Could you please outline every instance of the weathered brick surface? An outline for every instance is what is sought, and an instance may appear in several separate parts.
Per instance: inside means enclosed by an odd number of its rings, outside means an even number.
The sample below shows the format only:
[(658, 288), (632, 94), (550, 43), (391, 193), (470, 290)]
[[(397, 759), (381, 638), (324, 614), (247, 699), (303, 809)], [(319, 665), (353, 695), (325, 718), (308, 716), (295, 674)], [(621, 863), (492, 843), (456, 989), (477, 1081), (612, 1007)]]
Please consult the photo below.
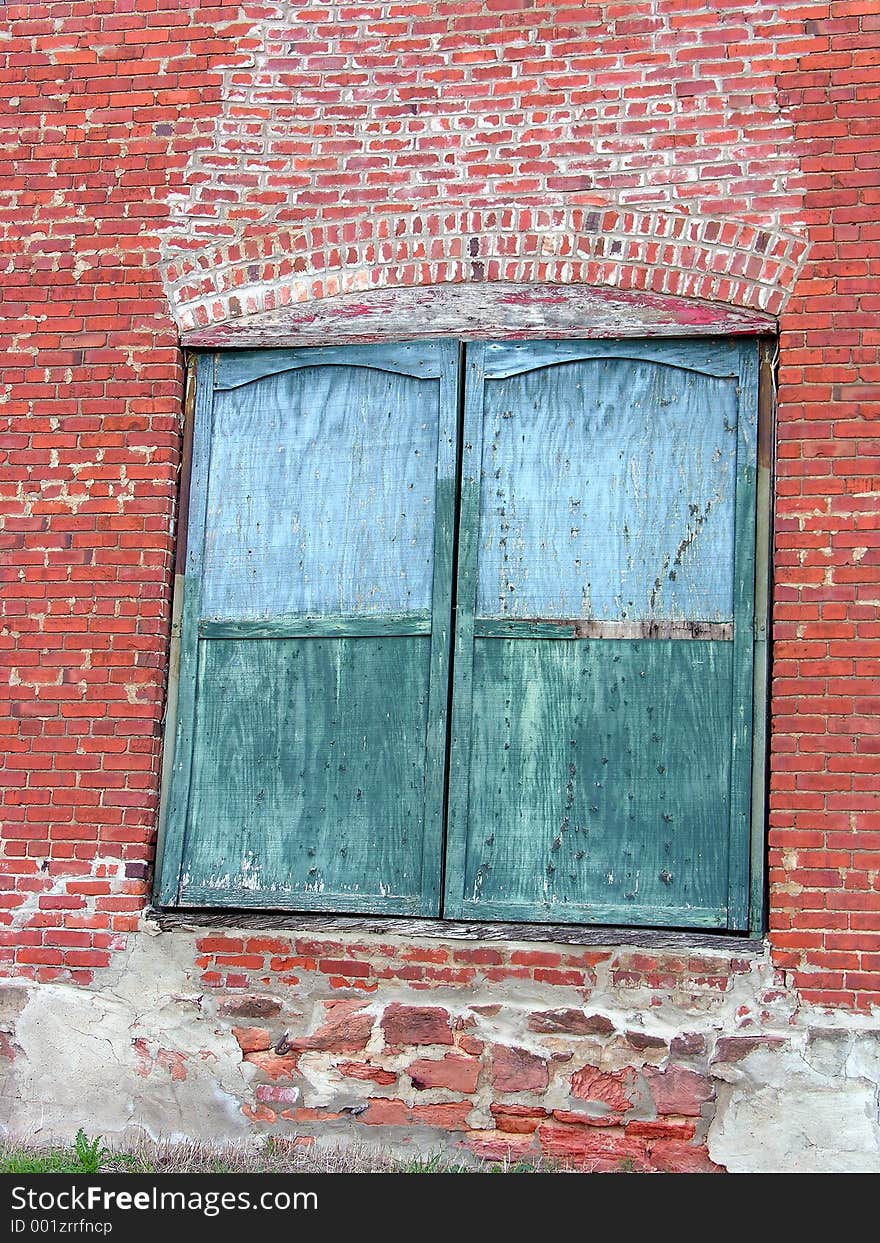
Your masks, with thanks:
[[(780, 314), (770, 833), (770, 927), (778, 976), (762, 999), (771, 1008), (794, 985), (804, 1000), (865, 1010), (880, 1003), (880, 805), (878, 551), (880, 312), (880, 21), (875, 0), (742, 5), (729, 0), (655, 0), (643, 6), (464, 0), (451, 4), (192, 4), (71, 0), (6, 6), (0, 14), (0, 124), (13, 152), (0, 205), (3, 412), (0, 417), (3, 697), (0, 970), (22, 977), (89, 984), (133, 933), (148, 896), (155, 838), (182, 403), (180, 332), (351, 290), (452, 281), (552, 281), (716, 300)], [(502, 1043), (453, 1026), (448, 989), (498, 1001), (499, 990), (533, 990), (526, 1053), (546, 1068), (497, 1091), (543, 1096), (563, 1073), (585, 1084), (598, 1065), (553, 1062), (565, 1042), (619, 1039), (588, 1005), (599, 969), (635, 1007), (671, 991), (705, 1014), (749, 966), (708, 956), (445, 944), (376, 947), (341, 939), (215, 933), (201, 939), (197, 968), (265, 1089), (248, 1104), (256, 1126), (289, 1121), (300, 1057), (341, 1057), (340, 1078), (394, 1098), (407, 1065), (480, 1058), (479, 1084), (492, 1086)], [(621, 1108), (600, 1140), (594, 1120), (503, 1112), (517, 1102), (487, 1102), (480, 1116), (464, 1079), (411, 1090), (462, 1094), (467, 1100), (371, 1102), (369, 1124), (454, 1128), (475, 1153), (543, 1151), (595, 1168), (707, 1168), (701, 1141), (681, 1132), (703, 1089), (665, 1068), (639, 1082), (656, 1109), (680, 1105), (662, 1135)], [(293, 988), (303, 996), (345, 1000), (291, 1026), (292, 1049), (276, 1053)], [(686, 1028), (670, 1050), (700, 1076), (714, 1048)], [(632, 1027), (614, 1056), (662, 1060), (665, 1045)], [(747, 1032), (714, 1050), (718, 1066), (749, 1055)], [(374, 1067), (371, 1040), (402, 1060)], [(443, 988), (443, 1004), (414, 1004)]]
[[(707, 1137), (718, 1107), (718, 1084), (739, 1073), (753, 1055), (786, 1054), (797, 1005), (766, 956), (749, 959), (719, 951), (694, 958), (660, 950), (647, 957), (652, 979), (632, 979), (643, 958), (624, 948), (588, 952), (594, 976), (586, 984), (546, 983), (548, 969), (565, 979), (571, 960), (584, 961), (585, 950), (557, 947), (427, 943), (417, 948), (403, 938), (341, 934), (325, 941), (290, 934), (267, 939), (243, 934), (236, 956), (251, 961), (250, 969), (215, 969), (230, 947), (210, 934), (197, 939), (202, 1005), (207, 1023), (228, 1030), (250, 1072), (241, 1089), (241, 1109), (255, 1125), (287, 1137), (337, 1139), (375, 1135), (373, 1128), (405, 1128), (455, 1153), (491, 1160), (546, 1161), (583, 1170), (713, 1171)], [(413, 954), (440, 969), (451, 952), (476, 964), (470, 986), (451, 990), (445, 977), (409, 979)], [(297, 984), (283, 986), (269, 964), (295, 957), (308, 962)], [(352, 957), (367, 971), (341, 982), (335, 965)], [(259, 1025), (240, 1027), (236, 994), (249, 1013), (261, 1014)], [(163, 1056), (170, 1067), (175, 1051), (161, 1050), (145, 1059), (146, 1074)], [(536, 1007), (532, 998), (558, 992), (561, 1005)], [(641, 1029), (632, 1028), (634, 988), (643, 1011)], [(694, 971), (711, 984), (694, 993)], [(184, 1059), (174, 1069), (186, 1075)]]

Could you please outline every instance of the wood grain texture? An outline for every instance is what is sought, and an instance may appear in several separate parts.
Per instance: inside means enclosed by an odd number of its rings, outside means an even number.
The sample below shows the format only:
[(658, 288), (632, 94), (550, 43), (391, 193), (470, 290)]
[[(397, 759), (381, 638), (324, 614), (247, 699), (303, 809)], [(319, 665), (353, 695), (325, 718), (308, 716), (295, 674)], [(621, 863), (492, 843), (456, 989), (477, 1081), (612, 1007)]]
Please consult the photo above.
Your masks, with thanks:
[(740, 413), (738, 428), (736, 502), (736, 543), (733, 576), (734, 630), (731, 767), (731, 823), (729, 839), (729, 927), (738, 929), (749, 925), (749, 873), (752, 797), (754, 660), (755, 656), (755, 568), (757, 449), (758, 431), (758, 355), (757, 342), (741, 348), (739, 381)]
[(200, 621), (198, 628), (200, 638), (248, 638), (253, 639), (323, 637), (370, 637), (384, 635), (410, 636), (432, 633), (431, 616), (427, 613), (378, 616), (368, 615), (313, 617), (290, 617), (278, 616), (262, 621)]
[[(477, 614), (481, 617), (731, 621), (733, 613), (734, 490), (737, 446), (736, 381), (650, 360), (610, 357), (545, 365), (485, 383)], [(544, 363), (554, 355), (552, 343), (533, 346), (535, 358)], [(520, 369), (526, 365), (525, 349), (507, 345)], [(686, 355), (680, 347), (669, 353), (679, 359)]]
[(555, 643), (549, 640), (486, 640), (475, 642), (471, 731), (469, 821), (461, 890), (447, 898), (446, 913), (472, 918), (482, 910), (489, 916), (535, 919), (725, 925), (727, 901), (727, 828), (730, 810), (731, 644), (704, 642)]
[(164, 931), (186, 933), (205, 928), (314, 932), (349, 932), (396, 936), (426, 941), (442, 939), (500, 942), (538, 942), (591, 946), (616, 946), (666, 948), (682, 951), (704, 948), (740, 954), (764, 954), (765, 947), (763, 937), (739, 935), (725, 931), (706, 932), (695, 929), (618, 928), (605, 926), (582, 926), (550, 923), (492, 922), (421, 918), (414, 919), (349, 916), (340, 914), (310, 913), (297, 914), (254, 910), (224, 911), (148, 909), (145, 914)]
[(445, 341), (428, 342), (421, 340), (380, 344), (345, 346), (337, 345), (295, 349), (225, 351), (214, 356), (214, 386), (219, 389), (235, 388), (265, 377), (296, 369), (330, 366), (377, 369), (423, 378), (439, 378), (446, 367), (452, 343)]
[(184, 853), (181, 904), (196, 901), (308, 909), (377, 910), (430, 914), (421, 904), (423, 864), (437, 871), (438, 858), (422, 859), (430, 656), (428, 638), (293, 640), (210, 640), (201, 642), (192, 785)]
[(431, 608), (436, 470), (440, 383), (380, 370), (327, 366), (281, 372), (237, 389), (215, 393), (205, 549), (202, 615), (205, 619), (258, 620), (280, 615), (382, 614), (427, 611)]
[[(441, 871), (443, 788), (450, 632), (459, 348), (454, 341), (393, 348), (334, 349), (200, 361), (191, 519), (177, 749), (167, 818), (172, 849), (156, 890), (159, 901), (436, 915)], [(305, 540), (297, 577), (284, 573), (294, 524), (319, 531), (320, 540)], [(385, 609), (380, 591), (408, 602), (405, 609)], [(308, 567), (326, 591), (310, 591)], [(227, 617), (205, 618), (205, 601)], [(421, 607), (409, 602), (413, 580)], [(214, 392), (215, 372), (228, 386)]]
[[(754, 343), (497, 342), (468, 348), (458, 606), (454, 704), (445, 915), (455, 917), (747, 928), (748, 799), (751, 779), (742, 757), (750, 726), (753, 635), (748, 591), (754, 591)], [(572, 588), (585, 558), (570, 556), (574, 509), (590, 515), (581, 525), (601, 550), (605, 595), (578, 600)], [(608, 588), (623, 569), (633, 587), (621, 602)], [(480, 539), (468, 533), (479, 485)], [(520, 522), (513, 534), (499, 529), (512, 510)], [(525, 607), (509, 603), (524, 582)], [(519, 559), (514, 577), (501, 558)]]
[(644, 621), (598, 621), (591, 619), (566, 619), (548, 620), (497, 618), (477, 618), (474, 622), (474, 635), (479, 638), (506, 638), (521, 637), (577, 640), (586, 639), (626, 640), (633, 639), (673, 639), (684, 640), (707, 639), (728, 642), (733, 639), (733, 624), (695, 621), (670, 621), (659, 619)]
[(496, 380), (538, 369), (576, 361), (597, 360), (620, 360), (677, 367), (720, 378), (735, 378), (739, 375), (740, 344), (731, 338), (707, 337), (698, 340), (670, 339), (659, 341), (612, 338), (601, 340), (490, 341), (485, 346), (485, 374), (487, 379)]
[(174, 743), (167, 755), (173, 766), (167, 784), (167, 807), (161, 818), (162, 840), (157, 856), (156, 890), (159, 901), (172, 904), (178, 898), (186, 817), (190, 788), (198, 656), (198, 617), (201, 595), (201, 572), (203, 564), (204, 532), (210, 457), (212, 397), (212, 376), (209, 360), (200, 360), (196, 371), (194, 401), (187, 401), (186, 413), (193, 425), (186, 429), (185, 442), (192, 450), (187, 465), (188, 492), (185, 573), (176, 575), (176, 583), (183, 599), (174, 606), (180, 617), (179, 658), (175, 708), (177, 717), (169, 717), (165, 727), (174, 730)]
[(245, 346), (253, 354), (272, 346), (324, 346), (329, 340), (337, 343), (409, 341), (416, 327), (420, 337), (455, 337), (469, 341), (511, 338), (647, 338), (770, 333), (776, 332), (776, 319), (760, 311), (639, 291), (586, 286), (494, 281), (371, 290), (289, 305), (184, 332), (183, 343), (192, 348), (227, 349), (231, 346)]

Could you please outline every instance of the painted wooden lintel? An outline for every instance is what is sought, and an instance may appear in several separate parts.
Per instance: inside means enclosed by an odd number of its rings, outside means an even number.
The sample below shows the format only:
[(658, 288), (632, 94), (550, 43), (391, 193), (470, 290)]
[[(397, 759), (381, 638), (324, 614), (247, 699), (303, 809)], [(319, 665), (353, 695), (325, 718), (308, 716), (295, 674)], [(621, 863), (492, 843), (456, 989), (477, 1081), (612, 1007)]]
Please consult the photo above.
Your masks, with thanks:
[(297, 347), (332, 343), (336, 345), (455, 336), (465, 340), (754, 335), (773, 334), (778, 326), (775, 318), (759, 311), (641, 291), (625, 291), (582, 285), (560, 285), (496, 282), (385, 289), (290, 305), (183, 332), (182, 345), (194, 349)]

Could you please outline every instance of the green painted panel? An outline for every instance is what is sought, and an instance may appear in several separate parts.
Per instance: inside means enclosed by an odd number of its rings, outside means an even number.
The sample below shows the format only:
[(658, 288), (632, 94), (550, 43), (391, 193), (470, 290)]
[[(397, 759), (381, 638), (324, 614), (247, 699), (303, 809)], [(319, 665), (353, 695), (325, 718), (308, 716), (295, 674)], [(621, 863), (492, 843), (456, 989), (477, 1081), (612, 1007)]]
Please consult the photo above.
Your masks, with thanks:
[(437, 858), (423, 859), (426, 748), (431, 641), (418, 638), (208, 640), (200, 643), (192, 786), (183, 856), (181, 904), (242, 904), (303, 910), (324, 909), (437, 913), (422, 904), (423, 865), (437, 871)]
[(730, 787), (732, 644), (699, 641), (563, 642), (523, 639), (484, 639), (474, 642), (468, 826), (461, 889), (447, 897), (456, 915), (543, 919), (558, 923), (600, 918), (613, 923), (659, 922), (716, 926), (726, 923)]
[(732, 928), (747, 927), (755, 484), (755, 344), (731, 342), (543, 342), (478, 344), (467, 349), (449, 804), (444, 912), (448, 917)]

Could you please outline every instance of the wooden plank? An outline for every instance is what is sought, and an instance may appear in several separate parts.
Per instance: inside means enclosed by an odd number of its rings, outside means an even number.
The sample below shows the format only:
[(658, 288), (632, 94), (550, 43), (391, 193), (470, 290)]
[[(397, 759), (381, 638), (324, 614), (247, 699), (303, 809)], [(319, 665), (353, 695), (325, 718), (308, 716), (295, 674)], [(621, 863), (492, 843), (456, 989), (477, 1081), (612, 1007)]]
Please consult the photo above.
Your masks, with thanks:
[(765, 340), (759, 346), (758, 437), (756, 488), (755, 593), (752, 766), (749, 931), (752, 935), (761, 935), (765, 928), (767, 770), (768, 760), (769, 639), (772, 590), (773, 475), (775, 436), (775, 341)]
[(453, 576), (457, 479), (458, 421), (461, 351), (457, 342), (447, 341), (444, 345), (443, 367), (440, 384), (434, 543), (433, 552), (434, 564), (432, 596), (430, 690), (425, 762), (425, 795), (421, 892), (421, 912), (440, 913), (444, 850), (449, 686), (452, 652)]
[(471, 922), (439, 919), (369, 918), (330, 914), (296, 914), (248, 910), (231, 912), (148, 910), (146, 915), (164, 931), (189, 933), (207, 928), (275, 931), (279, 933), (348, 933), (398, 937), (403, 941), (451, 940), (512, 943), (523, 942), (585, 946), (629, 947), (673, 950), (683, 952), (704, 949), (725, 953), (764, 955), (765, 945), (762, 937), (739, 935), (724, 931), (706, 932), (692, 928), (685, 931), (671, 929), (596, 927), (547, 923)]
[[(611, 354), (621, 343), (606, 343), (608, 357), (569, 362), (571, 342), (486, 346), (516, 358), (500, 369), (519, 368), (510, 378), (487, 381), (485, 391), (477, 612), (480, 617), (581, 618), (602, 621), (731, 621), (736, 453), (736, 381), (664, 364), (655, 357), (640, 361)], [(684, 348), (673, 342), (665, 349), (673, 359), (685, 355), (706, 368), (711, 362), (709, 347)], [(729, 369), (728, 350), (716, 349)], [(537, 369), (523, 371), (531, 357)]]
[[(301, 913), (305, 902), (307, 910), (347, 913), (417, 916), (422, 912), (424, 903), (421, 896), (396, 895), (388, 897), (354, 893), (310, 893), (305, 901), (299, 893), (275, 890), (268, 893), (263, 890), (255, 891), (245, 887), (225, 887), (220, 900), (225, 908), (262, 910), (268, 905), (277, 909)], [(218, 892), (215, 884), (203, 885), (193, 884), (185, 888), (179, 905), (181, 909), (217, 906)], [(231, 920), (228, 912), (225, 917), (226, 928), (230, 926)]]
[(421, 340), (384, 345), (335, 346), (289, 350), (228, 350), (216, 355), (215, 370), (215, 386), (219, 389), (235, 388), (289, 370), (329, 366), (378, 369), (423, 379), (438, 378), (442, 375), (451, 343), (447, 341), (428, 342)]
[(467, 283), (373, 290), (295, 304), (183, 332), (183, 341), (188, 347), (218, 349), (241, 345), (252, 349), (282, 346), (321, 346), (330, 340), (338, 343), (409, 341), (417, 324), (420, 337), (455, 337), (468, 341), (505, 339), (698, 337), (772, 333), (777, 329), (775, 318), (759, 311), (641, 291), (614, 290), (577, 284), (558, 285), (479, 281)]
[[(727, 907), (709, 908), (689, 907), (686, 912), (675, 906), (641, 905), (635, 907), (622, 903), (585, 902), (566, 904), (563, 918), (574, 924), (606, 924), (651, 927), (671, 927), (682, 926), (717, 929), (727, 927)], [(461, 902), (462, 919), (469, 919), (524, 921), (538, 919), (543, 912), (549, 920), (563, 917), (553, 906), (533, 902), (517, 903), (482, 901), (470, 901), (466, 899)]]
[[(199, 355), (191, 354), (187, 359), (183, 419), (181, 465), (174, 531), (176, 543), (174, 572), (176, 576), (184, 576), (186, 569), (187, 535), (188, 529), (196, 397), (198, 387)], [(202, 357), (201, 366), (210, 372), (210, 359)]]
[(169, 720), (165, 726), (175, 730), (172, 767), (167, 796), (167, 813), (163, 817), (161, 864), (156, 873), (157, 899), (164, 904), (174, 904), (178, 897), (190, 783), (198, 660), (198, 623), (209, 462), (212, 426), (212, 368), (200, 360), (197, 370), (194, 406), (192, 412), (192, 454), (189, 474), (187, 530), (186, 536), (185, 573), (175, 578), (182, 595), (180, 614), (179, 672), (177, 686), (176, 721)]
[(754, 628), (757, 442), (758, 422), (758, 352), (756, 341), (740, 344), (740, 364), (736, 500), (736, 551), (733, 581), (735, 629), (733, 659), (731, 773), (731, 802), (729, 848), (729, 928), (743, 931), (749, 924), (749, 878), (752, 796), (752, 745), (755, 641)]
[(384, 616), (358, 615), (345, 617), (333, 616), (315, 618), (298, 616), (289, 617), (279, 616), (260, 621), (199, 621), (198, 631), (200, 638), (249, 639), (270, 639), (314, 637), (321, 638), (341, 637), (410, 636), (431, 634), (432, 625), (431, 615), (425, 612)]
[(717, 911), (727, 908), (728, 824), (730, 800), (730, 675), (733, 645), (708, 642), (557, 643), (518, 639), (477, 641), (474, 647), (470, 798), (466, 853), (452, 911), (465, 918), (485, 909), (488, 917), (524, 918), (579, 921), (595, 908), (603, 922), (657, 922), (660, 917), (681, 927), (708, 918), (717, 926)]
[(715, 641), (730, 642), (733, 637), (733, 623), (716, 623), (700, 621), (675, 621), (655, 620), (626, 622), (583, 619), (540, 619), (478, 618), (474, 622), (474, 633), (476, 638), (536, 638), (580, 640), (586, 639), (625, 640), (673, 639), (683, 641), (711, 639)]
[(370, 911), (381, 898), (383, 910), (436, 914), (423, 900), (421, 888), (430, 658), (430, 641), (425, 638), (202, 641), (192, 783), (180, 901), (242, 904), (245, 892), (253, 904), (303, 910), (327, 908)]
[(449, 776), (442, 913), (448, 917), (457, 917), (464, 884), (468, 830), (473, 706), (474, 616), (477, 585), (479, 516), (480, 512), (485, 347), (479, 343), (468, 346), (465, 351), (459, 512), (452, 701), (452, 716), (449, 743)]
[[(216, 392), (208, 501), (202, 615), (205, 620), (268, 620), (276, 616), (381, 615), (431, 611), (436, 471), (438, 444), (439, 381), (359, 366), (327, 365), (269, 375), (240, 389)], [(378, 349), (371, 354), (379, 365), (386, 352)]]

